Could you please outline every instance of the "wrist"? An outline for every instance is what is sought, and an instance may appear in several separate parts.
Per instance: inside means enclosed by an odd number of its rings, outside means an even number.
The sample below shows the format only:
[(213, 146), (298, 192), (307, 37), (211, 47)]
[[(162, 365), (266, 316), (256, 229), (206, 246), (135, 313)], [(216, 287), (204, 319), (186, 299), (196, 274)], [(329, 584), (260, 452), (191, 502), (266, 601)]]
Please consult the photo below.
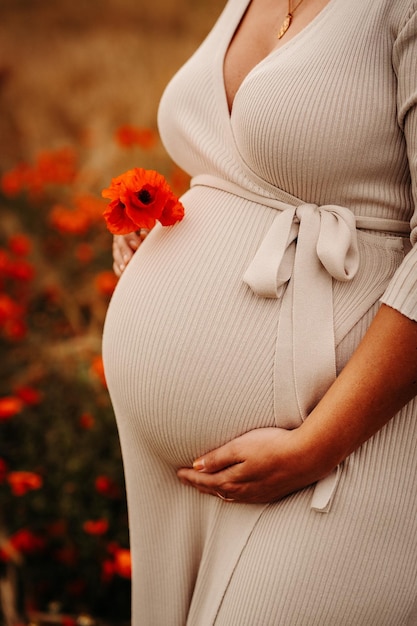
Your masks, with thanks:
[(348, 456), (349, 452), (346, 448), (342, 438), (334, 440), (331, 433), (323, 429), (312, 414), (303, 423), (300, 427), (293, 431), (296, 435), (297, 439), (297, 445), (303, 460), (304, 471), (313, 478), (314, 482), (325, 477), (340, 463)]

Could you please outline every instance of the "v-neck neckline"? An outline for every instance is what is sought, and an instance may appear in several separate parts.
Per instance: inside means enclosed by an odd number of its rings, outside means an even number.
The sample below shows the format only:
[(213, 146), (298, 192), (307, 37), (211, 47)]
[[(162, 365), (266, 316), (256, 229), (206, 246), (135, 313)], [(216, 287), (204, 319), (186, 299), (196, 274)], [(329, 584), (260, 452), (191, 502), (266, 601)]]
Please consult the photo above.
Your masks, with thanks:
[(225, 82), (224, 67), (226, 56), (232, 41), (244, 17), (248, 10), (252, 0), (244, 0), (242, 8), (235, 12), (236, 18), (230, 21), (231, 25), (229, 30), (219, 51), (218, 62), (220, 66), (220, 70), (223, 104), (226, 108), (227, 116), (230, 124), (232, 119), (235, 99), (248, 79), (257, 69), (274, 56), (278, 56), (286, 51), (290, 46), (295, 44), (318, 23), (327, 13), (331, 6), (337, 2), (337, 0), (330, 0), (305, 27), (283, 44), (273, 49), (268, 53), (249, 70), (242, 80), (234, 95), (232, 105), (230, 111), (229, 108)]

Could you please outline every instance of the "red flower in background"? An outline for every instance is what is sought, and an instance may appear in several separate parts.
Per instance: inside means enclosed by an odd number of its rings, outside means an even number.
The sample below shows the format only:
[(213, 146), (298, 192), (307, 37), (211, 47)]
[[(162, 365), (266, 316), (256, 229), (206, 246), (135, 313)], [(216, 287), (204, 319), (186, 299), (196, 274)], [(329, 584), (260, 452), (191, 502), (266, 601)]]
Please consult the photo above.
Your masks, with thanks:
[(108, 229), (114, 234), (126, 234), (142, 228), (152, 229), (158, 219), (165, 226), (172, 225), (184, 217), (184, 208), (169, 186), (165, 178), (156, 171), (139, 168), (135, 168), (112, 180), (111, 185), (102, 192), (103, 197), (111, 200), (104, 214)]
[(34, 167), (34, 171), (39, 179), (44, 183), (64, 185), (73, 183), (77, 174), (77, 155), (74, 149), (70, 147), (65, 147), (51, 151), (45, 151), (39, 154)]
[(108, 296), (112, 294), (114, 290), (118, 280), (116, 276), (113, 272), (109, 270), (105, 270), (97, 274), (95, 278), (95, 285), (98, 291), (101, 295)]
[(33, 279), (35, 275), (35, 269), (31, 263), (24, 259), (15, 259), (9, 263), (7, 272), (9, 277), (13, 279), (25, 282), (29, 281)]
[(1, 325), (13, 318), (18, 317), (22, 312), (22, 310), (15, 300), (14, 301), (11, 297), (4, 293), (0, 293), (0, 325)]
[(103, 518), (96, 520), (89, 520), (85, 521), (83, 525), (83, 529), (87, 534), (99, 536), (105, 534), (108, 530), (109, 525), (107, 520)]
[(59, 203), (55, 204), (52, 208), (49, 216), (49, 220), (51, 224), (55, 229), (64, 234), (77, 235), (82, 235), (86, 233), (93, 224), (101, 221), (103, 210), (105, 205), (102, 199), (96, 197), (90, 194), (79, 194), (74, 197), (70, 207), (65, 206)]
[(80, 427), (84, 430), (90, 430), (94, 425), (95, 421), (94, 416), (90, 413), (86, 412), (81, 415), (79, 419), (79, 423)]
[(3, 175), (0, 181), (0, 187), (5, 196), (9, 197), (13, 197), (27, 190), (27, 183), (28, 173), (30, 168), (27, 164), (21, 163), (4, 174)]
[(9, 238), (8, 243), (8, 247), (11, 252), (17, 256), (26, 256), (30, 253), (32, 246), (32, 242), (26, 234), (22, 233), (17, 233)]
[(95, 377), (97, 377), (105, 388), (107, 385), (105, 377), (103, 361), (101, 356), (99, 355), (94, 358), (91, 365), (91, 370)]
[(8, 469), (8, 467), (6, 461), (2, 458), (0, 458), (0, 483), (2, 483), (5, 481)]
[(102, 576), (104, 580), (110, 580), (115, 574), (124, 578), (131, 578), (132, 568), (131, 553), (129, 549), (121, 548), (116, 542), (112, 542), (107, 545), (107, 550), (110, 555), (110, 558), (104, 560), (102, 564)]
[(12, 319), (7, 322), (4, 327), (4, 335), (9, 339), (14, 341), (18, 341), (24, 339), (27, 334), (27, 328), (26, 324), (24, 320), (19, 318), (15, 318), (17, 319)]
[(20, 560), (21, 556), (33, 554), (42, 550), (45, 545), (45, 540), (28, 529), (24, 528), (17, 531), (10, 537), (8, 539), (3, 541), (0, 547), (0, 560), (4, 561), (15, 560)]
[(110, 498), (115, 498), (120, 495), (120, 491), (118, 486), (113, 480), (106, 476), (102, 475), (95, 478), (95, 487), (96, 491), (102, 495), (106, 496)]
[(23, 496), (29, 491), (40, 489), (42, 487), (43, 483), (42, 477), (40, 475), (33, 472), (25, 471), (17, 471), (13, 472), (10, 472), (7, 477), (7, 480), (11, 488), (13, 494), (17, 496)]
[(75, 180), (77, 173), (77, 157), (75, 151), (69, 147), (56, 150), (46, 151), (39, 154), (35, 164), (31, 166), (26, 163), (19, 164), (14, 168), (3, 175), (0, 181), (0, 189), (7, 197), (13, 197), (23, 192), (28, 192), (33, 196), (38, 196), (42, 194), (46, 185), (54, 184), (61, 185), (66, 185), (71, 184)]
[(4, 249), (0, 248), (0, 275), (6, 276), (5, 275), (7, 274), (7, 270), (10, 262), (9, 254)]
[(9, 419), (22, 411), (23, 407), (23, 403), (21, 399), (15, 396), (7, 396), (0, 398), (0, 420), (5, 420)]
[(101, 576), (103, 583), (107, 583), (111, 581), (115, 573), (114, 562), (110, 559), (106, 559), (102, 562), (101, 567)]
[(65, 234), (76, 235), (84, 235), (88, 230), (90, 226), (90, 218), (88, 214), (69, 208), (60, 204), (55, 204), (52, 209), (49, 217), (51, 225), (57, 230)]
[(155, 146), (157, 139), (157, 134), (152, 129), (128, 125), (124, 125), (119, 127), (115, 134), (115, 139), (120, 146), (130, 148), (134, 146), (138, 146), (144, 149), (150, 149)]
[(10, 541), (15, 548), (20, 552), (24, 554), (31, 554), (40, 550), (44, 547), (45, 543), (44, 539), (34, 533), (28, 529), (19, 529), (10, 539)]
[(15, 395), (27, 405), (32, 406), (38, 405), (42, 400), (42, 396), (41, 392), (33, 387), (27, 386), (20, 386), (15, 388)]
[(118, 549), (115, 553), (114, 558), (114, 562), (115, 572), (120, 576), (126, 578), (131, 578), (132, 571), (132, 567), (131, 556), (130, 550), (126, 549)]

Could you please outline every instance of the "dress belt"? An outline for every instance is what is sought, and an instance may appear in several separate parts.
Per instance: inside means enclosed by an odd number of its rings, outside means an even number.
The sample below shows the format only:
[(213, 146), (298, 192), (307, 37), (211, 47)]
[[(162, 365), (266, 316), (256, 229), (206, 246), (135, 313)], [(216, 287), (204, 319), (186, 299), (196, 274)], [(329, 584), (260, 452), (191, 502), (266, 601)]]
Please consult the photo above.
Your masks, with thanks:
[[(357, 234), (357, 228), (397, 233), (401, 236), (411, 232), (409, 223), (397, 220), (356, 216), (348, 208), (335, 205), (318, 205), (307, 203), (277, 188), (276, 197), (270, 198), (248, 191), (233, 183), (210, 175), (199, 175), (192, 179), (191, 186), (201, 185), (218, 189), (276, 210), (277, 214), (243, 277), (244, 282), (260, 297), (281, 299), (281, 313), (279, 318), (274, 378), (274, 411), (283, 427), (294, 428), (294, 416), (304, 420), (336, 378), (335, 342), (334, 337), (332, 280), (351, 281), (357, 273), (360, 261)], [(328, 510), (340, 476), (340, 467), (316, 485), (312, 506), (316, 510), (324, 512)], [(287, 425), (285, 416), (292, 416)]]

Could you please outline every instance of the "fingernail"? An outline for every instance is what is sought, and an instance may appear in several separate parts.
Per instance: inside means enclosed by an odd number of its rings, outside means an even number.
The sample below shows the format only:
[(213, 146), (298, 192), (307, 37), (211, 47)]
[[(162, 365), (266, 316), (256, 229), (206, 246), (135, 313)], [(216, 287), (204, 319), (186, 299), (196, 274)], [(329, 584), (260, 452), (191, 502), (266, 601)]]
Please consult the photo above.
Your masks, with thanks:
[(197, 471), (204, 471), (205, 468), (205, 464), (204, 459), (198, 459), (193, 462), (193, 469), (195, 469)]
[(139, 245), (137, 241), (132, 239), (128, 242), (129, 246), (133, 249), (137, 249), (138, 245)]
[(120, 271), (123, 272), (125, 268), (125, 265), (124, 264), (120, 264), (119, 267)]
[(126, 253), (123, 257), (123, 260), (125, 264), (127, 264), (129, 260), (129, 257)]

